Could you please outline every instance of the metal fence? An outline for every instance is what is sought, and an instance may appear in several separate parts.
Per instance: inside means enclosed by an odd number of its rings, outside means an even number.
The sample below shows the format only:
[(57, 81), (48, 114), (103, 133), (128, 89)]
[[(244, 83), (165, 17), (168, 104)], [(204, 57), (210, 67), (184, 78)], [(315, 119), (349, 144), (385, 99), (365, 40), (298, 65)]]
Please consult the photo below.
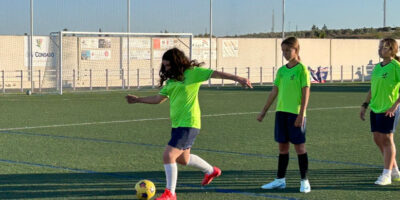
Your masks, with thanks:
[[(111, 69), (99, 70), (91, 69), (80, 71), (74, 70), (63, 70), (62, 86), (64, 90), (73, 92), (76, 91), (88, 91), (101, 90), (105, 91), (112, 90), (116, 90), (148, 88), (154, 88), (158, 87), (159, 76), (157, 70), (153, 68), (151, 69), (131, 69), (129, 72), (123, 69), (119, 70)], [(372, 68), (365, 66), (356, 66), (344, 67), (343, 65), (336, 67), (328, 67), (328, 71), (323, 75), (314, 74), (314, 80), (311, 72), (310, 76), (313, 83), (322, 83), (326, 82), (330, 83), (337, 82), (364, 82), (369, 81)], [(270, 85), (274, 82), (276, 75), (277, 67), (220, 67), (218, 71), (229, 73), (247, 78), (255, 85)], [(29, 74), (30, 70), (8, 70), (10, 71), (1, 70), (1, 87), (2, 93), (23, 93), (28, 90), (31, 90), (31, 82)], [(34, 70), (32, 78), (34, 87), (34, 93), (48, 93), (59, 89), (58, 73), (54, 70), (50, 71)], [(204, 82), (205, 85), (222, 87), (227, 86), (238, 85), (238, 83), (230, 80), (222, 79), (212, 79), (208, 82)], [(127, 81), (128, 73), (130, 77), (129, 85)]]

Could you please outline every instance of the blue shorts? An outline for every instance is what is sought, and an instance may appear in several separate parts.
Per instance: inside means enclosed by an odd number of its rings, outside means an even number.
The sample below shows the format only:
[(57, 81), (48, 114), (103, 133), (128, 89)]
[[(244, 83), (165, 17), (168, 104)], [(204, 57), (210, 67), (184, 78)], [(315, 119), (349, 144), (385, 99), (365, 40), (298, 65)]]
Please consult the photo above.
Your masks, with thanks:
[(171, 134), (171, 138), (169, 142), (168, 141), (168, 145), (179, 149), (184, 150), (191, 148), (195, 140), (196, 136), (200, 133), (200, 129), (195, 128), (183, 127), (180, 127), (176, 128), (172, 128)]
[(394, 133), (399, 119), (399, 114), (400, 112), (398, 108), (395, 112), (395, 116), (393, 117), (391, 117), (385, 116), (385, 113), (375, 113), (372, 111), (370, 112), (370, 116), (371, 132), (377, 132), (385, 134)]
[(296, 114), (285, 112), (278, 111), (276, 112), (275, 125), (275, 141), (279, 143), (285, 143), (290, 142), (294, 144), (300, 144), (305, 143), (306, 139), (305, 137), (306, 135), (306, 118), (304, 118), (304, 123), (302, 127), (295, 127), (294, 124), (296, 119), (298, 115)]

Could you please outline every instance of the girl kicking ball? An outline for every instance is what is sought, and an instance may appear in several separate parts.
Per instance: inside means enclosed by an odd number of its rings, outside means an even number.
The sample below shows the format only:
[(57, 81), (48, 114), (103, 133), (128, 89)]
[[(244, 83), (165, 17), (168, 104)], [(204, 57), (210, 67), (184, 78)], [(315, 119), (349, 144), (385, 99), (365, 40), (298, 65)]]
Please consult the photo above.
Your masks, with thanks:
[[(190, 61), (181, 50), (174, 48), (165, 52), (162, 58), (161, 68), (159, 73), (160, 77), (160, 85), (161, 89), (158, 95), (143, 97), (139, 97), (132, 95), (125, 96), (129, 104), (135, 103), (158, 104), (170, 99), (170, 118), (172, 123), (171, 138), (163, 154), (163, 159), (166, 176), (166, 187), (165, 191), (157, 200), (176, 200), (175, 187), (176, 189), (178, 171), (177, 168), (177, 163), (183, 165), (191, 166), (199, 169), (205, 173), (202, 185), (207, 185), (216, 177), (221, 176), (221, 171), (218, 167), (212, 166), (200, 157), (190, 152), (192, 146), (196, 137), (200, 133), (201, 123), (201, 116), (198, 98), (198, 94), (201, 84), (205, 81), (211, 78), (229, 79), (239, 82), (242, 86), (252, 88), (250, 81), (248, 79), (237, 76), (200, 67), (200, 64), (195, 61)], [(162, 88), (165, 81), (166, 85)]]

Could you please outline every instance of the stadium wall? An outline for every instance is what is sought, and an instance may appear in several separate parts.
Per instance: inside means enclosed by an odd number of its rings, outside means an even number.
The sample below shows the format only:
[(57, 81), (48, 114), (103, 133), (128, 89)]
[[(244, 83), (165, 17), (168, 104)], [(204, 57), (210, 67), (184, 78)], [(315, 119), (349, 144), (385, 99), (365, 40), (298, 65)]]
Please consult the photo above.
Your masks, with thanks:
[[(280, 48), (281, 39), (267, 38), (215, 38), (212, 43), (212, 68), (233, 73), (236, 67), (238, 75), (247, 76), (250, 71), (250, 78), (255, 82), (263, 81), (270, 83), (273, 79), (273, 67), (278, 67), (282, 65), (282, 56)], [(303, 63), (313, 68), (332, 66), (333, 73), (332, 80), (358, 78), (362, 66), (373, 65), (379, 61), (377, 50), (380, 41), (376, 39), (300, 39), (300, 55)], [(75, 69), (75, 87), (88, 87), (88, 76), (91, 69), (93, 87), (101, 87), (105, 85), (105, 70), (109, 69), (109, 86), (125, 84), (120, 69), (127, 70), (126, 54), (122, 39), (118, 37), (94, 37), (98, 38), (107, 38), (112, 43), (108, 48), (110, 58), (104, 59), (82, 59), (83, 48), (78, 37), (64, 37), (63, 44), (63, 61), (64, 85), (72, 87), (73, 71)], [(0, 70), (7, 72), (5, 86), (10, 88), (19, 87), (21, 70), (25, 80), (28, 80), (27, 53), (27, 36), (0, 36)], [(130, 86), (137, 86), (137, 68), (145, 74), (140, 76), (141, 85), (150, 85), (153, 67), (156, 79), (161, 61), (160, 57), (167, 48), (161, 48), (156, 50), (151, 49), (152, 59), (137, 59), (131, 56), (130, 65)], [(193, 47), (193, 58), (206, 63), (205, 67), (209, 67), (209, 38), (194, 38)], [(42, 65), (34, 66), (34, 70), (46, 71), (51, 69), (55, 70), (58, 62), (58, 48), (48, 47), (46, 51), (50, 51), (54, 53), (51, 61), (46, 62)], [(184, 38), (179, 42), (178, 48), (184, 49), (188, 53), (189, 38)], [(365, 68), (364, 74), (367, 76), (372, 67)], [(51, 39), (45, 45), (54, 45), (55, 41)], [(30, 83), (24, 83), (23, 87), (30, 88)], [(37, 36), (44, 38), (49, 36)], [(138, 51), (145, 50), (139, 48)], [(343, 74), (340, 73), (343, 68)]]

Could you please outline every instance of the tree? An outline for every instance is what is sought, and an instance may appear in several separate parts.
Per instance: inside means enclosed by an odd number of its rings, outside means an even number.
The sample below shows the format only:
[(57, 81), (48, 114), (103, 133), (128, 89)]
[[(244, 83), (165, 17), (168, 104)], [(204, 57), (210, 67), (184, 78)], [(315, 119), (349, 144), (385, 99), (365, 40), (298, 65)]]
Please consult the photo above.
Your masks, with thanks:
[(326, 32), (325, 31), (321, 31), (318, 36), (320, 37), (318, 38), (325, 38), (326, 36)]
[(325, 23), (324, 26), (323, 25), (322, 30), (326, 32), (328, 29)]

